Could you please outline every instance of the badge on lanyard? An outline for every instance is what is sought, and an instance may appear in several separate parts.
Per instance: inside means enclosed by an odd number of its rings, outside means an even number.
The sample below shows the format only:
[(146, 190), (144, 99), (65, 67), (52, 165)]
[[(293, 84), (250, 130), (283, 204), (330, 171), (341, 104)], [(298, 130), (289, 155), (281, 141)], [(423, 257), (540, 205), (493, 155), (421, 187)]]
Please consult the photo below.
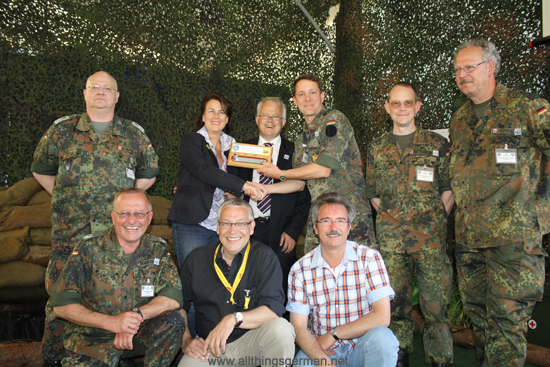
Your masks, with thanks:
[(134, 170), (133, 170), (129, 168), (126, 169), (126, 174), (129, 179), (134, 180), (135, 180), (135, 174)]
[(417, 177), (417, 181), (432, 182), (434, 182), (434, 168), (425, 166), (416, 166), (416, 170), (417, 174), (416, 179)]
[(149, 298), (154, 297), (154, 286), (155, 285), (151, 284), (151, 281), (149, 277), (146, 284), (142, 284), (141, 289), (141, 297), (144, 298)]
[(308, 155), (306, 151), (304, 151), (302, 159), (302, 162), (306, 164), (308, 163)]
[(495, 149), (496, 159), (496, 163), (499, 164), (517, 164), (517, 149), (509, 149), (508, 145), (506, 143), (504, 149), (499, 148)]

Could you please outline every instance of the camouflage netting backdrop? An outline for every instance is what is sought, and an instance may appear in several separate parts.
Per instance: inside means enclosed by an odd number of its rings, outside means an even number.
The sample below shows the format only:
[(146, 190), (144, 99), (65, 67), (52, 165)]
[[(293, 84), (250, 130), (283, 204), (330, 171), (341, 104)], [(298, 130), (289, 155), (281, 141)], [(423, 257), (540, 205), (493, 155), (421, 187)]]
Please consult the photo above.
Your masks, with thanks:
[(291, 101), (290, 85), (295, 77), (304, 72), (317, 73), (325, 82), (328, 105), (342, 110), (352, 122), (363, 155), (369, 142), (390, 128), (391, 124), (383, 108), (383, 99), (392, 83), (403, 80), (417, 84), (424, 105), (418, 118), (423, 128), (447, 128), (453, 102), (460, 94), (450, 73), (453, 49), (465, 38), (483, 36), (490, 38), (501, 52), (504, 62), (499, 80), (508, 86), (527, 90), (550, 98), (550, 46), (528, 50), (527, 41), (541, 36), (541, 2), (529, 0), (459, 0), (366, 1), (350, 0), (303, 0), (303, 4), (336, 48), (334, 55), (293, 0), (162, 0), (73, 1), (67, 0), (10, 0), (0, 3), (0, 104), (0, 186), (11, 185), (30, 175), (32, 154), (41, 136), (52, 122), (60, 117), (85, 110), (82, 92), (87, 76), (98, 70), (107, 70), (117, 79), (121, 96), (117, 108), (118, 115), (138, 122), (144, 127), (160, 157), (161, 175), (152, 189), (152, 194), (171, 198), (171, 189), (176, 182), (179, 141), (182, 133), (191, 129), (201, 97), (212, 89), (225, 94), (235, 105), (236, 139), (242, 141), (255, 135), (255, 104), (265, 95), (280, 95), (290, 106), (286, 135), (292, 140), (301, 128), (302, 121)]

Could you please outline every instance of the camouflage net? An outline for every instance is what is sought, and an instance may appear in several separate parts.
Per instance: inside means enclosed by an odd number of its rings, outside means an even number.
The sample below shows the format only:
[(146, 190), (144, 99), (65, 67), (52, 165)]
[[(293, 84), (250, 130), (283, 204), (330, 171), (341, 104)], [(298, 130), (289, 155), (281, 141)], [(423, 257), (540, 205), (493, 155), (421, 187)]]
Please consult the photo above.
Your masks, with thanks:
[(82, 92), (87, 76), (98, 70), (108, 70), (117, 80), (121, 94), (116, 114), (137, 122), (144, 127), (160, 157), (161, 175), (152, 189), (152, 194), (171, 198), (171, 189), (176, 183), (179, 142), (182, 133), (191, 129), (202, 96), (213, 89), (226, 95), (235, 105), (236, 139), (242, 141), (256, 134), (254, 119), (256, 102), (265, 95), (278, 95), (288, 102), (289, 114), (285, 134), (292, 140), (301, 128), (302, 121), (291, 100), (290, 86), (295, 77), (305, 72), (311, 72), (324, 79), (328, 105), (340, 109), (351, 119), (363, 155), (369, 142), (390, 128), (391, 124), (382, 106), (389, 86), (403, 79), (417, 84), (424, 105), (418, 118), (421, 125), (430, 129), (447, 127), (453, 102), (460, 94), (450, 73), (453, 49), (465, 38), (481, 35), (493, 40), (502, 54), (503, 64), (499, 80), (508, 86), (527, 90), (550, 98), (550, 48), (527, 49), (527, 41), (540, 36), (541, 3), (527, 0), (477, 1), (453, 0), (371, 1), (341, 0), (335, 23), (327, 22), (330, 8), (339, 2), (335, 0), (303, 0), (303, 4), (336, 47), (336, 54), (332, 53), (294, 1), (267, 0), (259, 1), (233, 0), (120, 0), (116, 1), (14, 0), (0, 3), (0, 99), (2, 107), (0, 114), (0, 186), (8, 186), (28, 176), (33, 152), (40, 138), (50, 124), (59, 117), (85, 110)]

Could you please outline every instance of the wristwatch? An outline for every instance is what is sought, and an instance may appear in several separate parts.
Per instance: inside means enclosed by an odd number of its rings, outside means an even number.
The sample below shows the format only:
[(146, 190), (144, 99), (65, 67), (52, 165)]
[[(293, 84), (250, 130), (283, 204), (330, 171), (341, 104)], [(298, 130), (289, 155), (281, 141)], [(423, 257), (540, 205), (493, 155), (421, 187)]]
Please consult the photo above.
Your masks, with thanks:
[(335, 340), (338, 341), (341, 339), (337, 336), (337, 332), (336, 328), (332, 328), (334, 329), (331, 329), (330, 333)]
[(235, 328), (237, 328), (243, 323), (244, 319), (244, 318), (241, 312), (235, 312), (234, 315), (235, 318), (237, 323), (236, 322)]
[(132, 310), (132, 311), (138, 313), (144, 320), (144, 315), (142, 313), (139, 308), (137, 308), (137, 307)]
[(286, 176), (285, 175), (285, 170), (282, 170), (281, 173), (280, 177), (280, 181), (282, 181), (283, 182), (287, 180)]

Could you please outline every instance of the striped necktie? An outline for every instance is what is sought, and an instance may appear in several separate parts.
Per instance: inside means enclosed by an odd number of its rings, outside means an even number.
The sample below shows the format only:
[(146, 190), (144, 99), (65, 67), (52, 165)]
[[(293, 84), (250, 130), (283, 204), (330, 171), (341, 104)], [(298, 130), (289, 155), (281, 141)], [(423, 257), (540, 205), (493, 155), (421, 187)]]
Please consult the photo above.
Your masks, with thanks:
[[(266, 212), (270, 210), (271, 206), (271, 195), (266, 195), (268, 196), (264, 197), (261, 201), (257, 203), (257, 206), (260, 211), (265, 214)], [(259, 182), (262, 184), (268, 185), (273, 183), (273, 179), (265, 176), (261, 173), (260, 176)], [(264, 143), (265, 146), (271, 146), (274, 144), (270, 143)]]

